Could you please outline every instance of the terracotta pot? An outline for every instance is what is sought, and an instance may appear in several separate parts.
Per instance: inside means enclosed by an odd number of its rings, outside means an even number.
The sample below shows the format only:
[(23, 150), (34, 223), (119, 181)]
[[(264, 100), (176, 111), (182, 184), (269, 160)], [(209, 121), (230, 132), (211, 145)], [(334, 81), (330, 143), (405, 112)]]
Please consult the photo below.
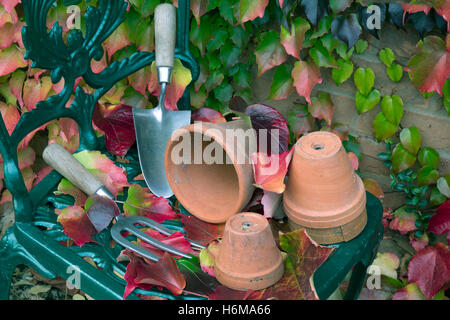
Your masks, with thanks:
[(225, 225), (224, 233), (218, 254), (215, 263), (215, 274), (218, 281), (228, 287), (237, 290), (258, 290), (269, 287), (277, 282), (282, 276), (284, 272), (284, 265), (281, 253), (276, 245), (272, 232), (266, 218), (259, 214), (246, 212), (248, 213), (241, 213), (230, 218)]
[[(244, 119), (225, 123), (216, 124), (212, 123), (197, 123), (181, 128), (174, 132), (167, 146), (165, 156), (165, 166), (167, 178), (172, 190), (179, 201), (191, 214), (204, 221), (211, 223), (224, 223), (230, 217), (240, 212), (250, 200), (255, 188), (253, 184), (254, 180), (250, 154), (256, 151), (256, 136), (251, 128)], [(213, 159), (204, 158), (204, 154), (213, 155)], [(190, 143), (190, 148), (182, 148), (186, 142)]]
[(366, 193), (361, 179), (355, 172), (338, 136), (329, 132), (314, 132), (304, 136), (297, 142), (290, 169), (286, 189), (283, 198), (283, 204), (292, 229), (306, 228), (309, 235), (318, 243), (327, 244), (351, 240), (355, 237), (364, 229), (367, 219), (366, 208)]

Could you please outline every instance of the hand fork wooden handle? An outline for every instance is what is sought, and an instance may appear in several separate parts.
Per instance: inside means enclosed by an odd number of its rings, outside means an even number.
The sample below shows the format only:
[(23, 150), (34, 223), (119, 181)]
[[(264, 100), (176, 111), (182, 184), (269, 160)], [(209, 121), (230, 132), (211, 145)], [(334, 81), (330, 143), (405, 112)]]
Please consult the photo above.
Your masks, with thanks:
[[(98, 178), (96, 177), (87, 169), (74, 157), (59, 144), (54, 143), (49, 145), (44, 149), (43, 156), (45, 162), (83, 191), (90, 196), (94, 194), (108, 197), (114, 200), (114, 197)], [(121, 235), (122, 231), (127, 231), (144, 241), (156, 247), (173, 254), (187, 258), (191, 258), (191, 256), (151, 237), (136, 227), (136, 224), (144, 225), (153, 229), (167, 236), (171, 235), (175, 232), (148, 218), (139, 216), (133, 217), (128, 217), (120, 216), (116, 218), (116, 222), (111, 229), (111, 237), (118, 243), (127, 248), (152, 261), (158, 261), (161, 257), (145, 249), (138, 246)], [(194, 247), (200, 249), (206, 248), (202, 245), (189, 239), (185, 239)]]

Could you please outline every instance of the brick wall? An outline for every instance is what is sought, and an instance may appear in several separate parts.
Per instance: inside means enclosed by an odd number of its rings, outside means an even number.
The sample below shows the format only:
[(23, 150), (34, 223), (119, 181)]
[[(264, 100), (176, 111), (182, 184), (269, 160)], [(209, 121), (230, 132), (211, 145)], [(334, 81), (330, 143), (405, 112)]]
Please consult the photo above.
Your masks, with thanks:
[[(369, 47), (360, 55), (354, 53), (352, 59), (355, 71), (359, 67), (371, 67), (375, 74), (375, 83), (374, 87), (380, 91), (382, 96), (396, 94), (402, 98), (404, 105), (405, 113), (401, 123), (402, 127), (416, 126), (420, 130), (422, 137), (422, 146), (435, 148), (439, 152), (441, 159), (441, 164), (439, 169), (442, 174), (450, 173), (450, 118), (445, 110), (441, 97), (435, 93), (430, 99), (425, 99), (416, 88), (412, 86), (407, 73), (404, 72), (402, 80), (396, 84), (387, 77), (385, 65), (379, 60), (378, 55), (379, 50), (388, 47), (394, 51), (397, 63), (405, 66), (415, 51), (415, 47), (419, 38), (414, 30), (398, 30), (390, 24), (385, 24), (380, 32), (380, 39), (367, 35), (366, 39), (369, 43)], [(315, 96), (318, 91), (325, 91), (331, 94), (335, 107), (333, 118), (333, 122), (340, 122), (346, 124), (350, 129), (350, 133), (359, 139), (361, 145), (362, 159), (360, 165), (362, 176), (373, 178), (380, 184), (386, 193), (385, 205), (389, 207), (396, 207), (401, 204), (402, 200), (397, 193), (390, 192), (389, 183), (389, 170), (376, 157), (378, 153), (386, 151), (383, 143), (378, 143), (373, 134), (372, 122), (375, 116), (381, 111), (380, 103), (370, 111), (358, 116), (355, 105), (354, 99), (356, 88), (353, 82), (353, 76), (338, 87), (331, 78), (331, 71), (321, 68), (323, 82), (315, 87), (311, 96)], [(254, 103), (263, 103), (276, 107), (286, 118), (289, 111), (293, 106), (306, 103), (303, 97), (299, 97), (296, 92), (292, 93), (288, 99), (281, 101), (267, 100), (273, 73), (272, 69), (256, 80), (253, 89)]]

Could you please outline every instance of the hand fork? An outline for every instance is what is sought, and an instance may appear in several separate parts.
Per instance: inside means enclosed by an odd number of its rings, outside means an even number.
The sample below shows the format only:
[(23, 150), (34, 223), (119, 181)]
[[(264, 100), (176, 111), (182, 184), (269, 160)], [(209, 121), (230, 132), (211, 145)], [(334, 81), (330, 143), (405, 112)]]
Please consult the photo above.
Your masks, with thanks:
[[(113, 194), (105, 187), (101, 181), (88, 170), (75, 158), (59, 144), (54, 143), (47, 146), (43, 153), (43, 157), (46, 163), (52, 167), (63, 176), (70, 181), (84, 192), (90, 196), (95, 194), (115, 200)], [(121, 245), (150, 260), (155, 262), (159, 260), (160, 256), (149, 251), (131, 242), (121, 235), (122, 232), (127, 231), (142, 240), (158, 248), (178, 256), (186, 258), (192, 258), (191, 256), (151, 237), (136, 227), (136, 224), (144, 225), (153, 229), (167, 236), (169, 236), (175, 232), (154, 221), (146, 217), (138, 216), (126, 217), (121, 215), (116, 218), (115, 224), (111, 227), (111, 235), (114, 240)], [(206, 247), (190, 239), (186, 239), (192, 246), (198, 249), (203, 249)]]

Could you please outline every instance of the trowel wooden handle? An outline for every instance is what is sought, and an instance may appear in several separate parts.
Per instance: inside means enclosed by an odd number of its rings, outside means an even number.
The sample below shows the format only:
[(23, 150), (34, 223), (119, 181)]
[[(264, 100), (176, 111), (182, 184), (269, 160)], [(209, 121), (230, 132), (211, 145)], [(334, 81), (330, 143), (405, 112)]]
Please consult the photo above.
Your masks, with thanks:
[(171, 4), (165, 3), (157, 6), (155, 10), (155, 51), (156, 67), (173, 67), (174, 63), (174, 53), (176, 41), (176, 8)]
[(43, 158), (48, 165), (52, 167), (63, 176), (88, 195), (94, 195), (99, 188), (103, 187), (103, 183), (89, 171), (75, 158), (59, 144), (53, 143), (46, 147), (43, 152)]

